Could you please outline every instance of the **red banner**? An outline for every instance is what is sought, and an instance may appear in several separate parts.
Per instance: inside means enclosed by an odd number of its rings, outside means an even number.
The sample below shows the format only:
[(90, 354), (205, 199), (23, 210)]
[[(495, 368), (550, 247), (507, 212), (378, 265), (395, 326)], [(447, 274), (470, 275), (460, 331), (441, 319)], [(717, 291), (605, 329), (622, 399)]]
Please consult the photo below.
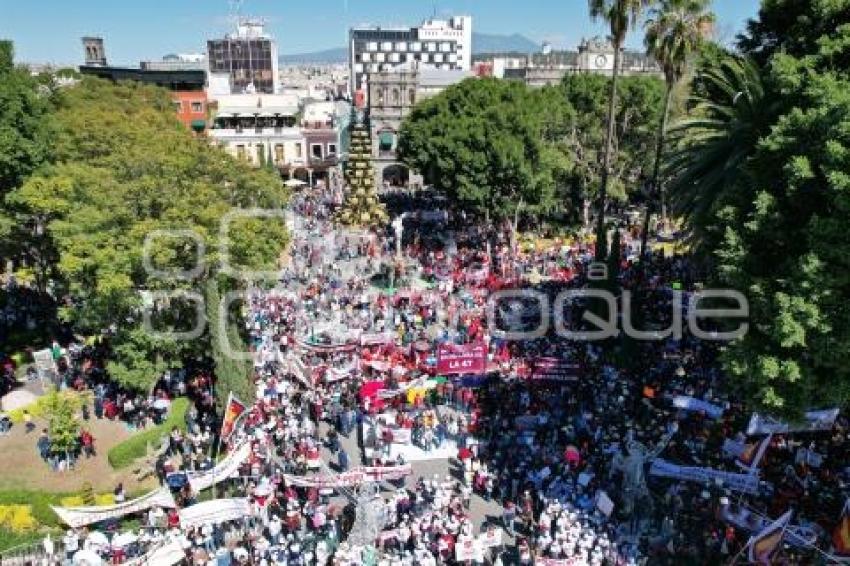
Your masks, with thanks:
[(486, 372), (487, 352), (487, 347), (483, 344), (456, 345), (447, 343), (440, 345), (438, 351), (437, 372), (443, 375), (458, 374), (480, 374)]

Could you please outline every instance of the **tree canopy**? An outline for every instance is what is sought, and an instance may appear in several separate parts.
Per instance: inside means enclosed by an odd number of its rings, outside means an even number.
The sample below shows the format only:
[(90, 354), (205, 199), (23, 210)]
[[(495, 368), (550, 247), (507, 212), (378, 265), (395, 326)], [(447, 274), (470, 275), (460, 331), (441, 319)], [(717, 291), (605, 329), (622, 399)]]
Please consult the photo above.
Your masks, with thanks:
[[(521, 200), (524, 214), (569, 213), (572, 219), (577, 219), (578, 204), (598, 194), (601, 175), (601, 152), (605, 139), (608, 79), (593, 75), (569, 75), (557, 86), (531, 89), (519, 82), (494, 79), (467, 80), (416, 106), (402, 125), (398, 154), (409, 166), (422, 172), (427, 180), (467, 210), (498, 219), (512, 217)], [(648, 77), (624, 77), (617, 87), (623, 102), (616, 115), (616, 158), (612, 160), (611, 192), (619, 200), (624, 200), (627, 191), (638, 187), (640, 178), (650, 170), (655, 127), (661, 112), (664, 90), (663, 81)]]
[[(287, 195), (278, 175), (265, 169), (253, 169), (186, 131), (173, 115), (170, 97), (163, 89), (132, 83), (113, 84), (88, 77), (75, 87), (62, 90), (54, 116), (57, 127), (51, 160), (5, 197), (8, 203), (21, 211), (29, 226), (35, 222), (45, 227), (45, 245), (56, 248), (59, 289), (66, 298), (60, 314), (80, 331), (95, 333), (110, 328), (114, 357), (109, 369), (115, 379), (130, 386), (148, 387), (164, 367), (178, 364), (183, 356), (205, 349), (204, 335), (198, 340), (180, 340), (149, 331), (143, 323), (142, 308), (146, 301), (153, 311), (157, 331), (184, 331), (194, 325), (194, 307), (179, 300), (158, 299), (149, 292), (178, 290), (202, 292), (207, 281), (220, 281), (221, 232), (226, 214), (256, 208), (279, 210)], [(249, 270), (273, 269), (287, 238), (282, 220), (255, 217), (235, 218), (226, 231), (230, 263)], [(192, 271), (199, 254), (201, 266), (190, 278), (182, 279), (168, 275), (174, 270)], [(198, 254), (198, 243), (206, 249)]]
[(678, 203), (690, 212), (694, 230), (711, 236), (702, 240), (715, 263), (718, 283), (745, 293), (750, 303), (749, 331), (745, 337), (728, 345), (722, 355), (725, 367), (744, 396), (762, 410), (792, 418), (809, 409), (846, 404), (850, 398), (850, 315), (845, 305), (850, 297), (850, 237), (844, 226), (850, 210), (850, 71), (847, 60), (850, 31), (850, 1), (824, 1), (766, 0), (739, 45), (751, 60), (729, 60), (706, 70), (694, 119), (680, 131), (676, 186)]

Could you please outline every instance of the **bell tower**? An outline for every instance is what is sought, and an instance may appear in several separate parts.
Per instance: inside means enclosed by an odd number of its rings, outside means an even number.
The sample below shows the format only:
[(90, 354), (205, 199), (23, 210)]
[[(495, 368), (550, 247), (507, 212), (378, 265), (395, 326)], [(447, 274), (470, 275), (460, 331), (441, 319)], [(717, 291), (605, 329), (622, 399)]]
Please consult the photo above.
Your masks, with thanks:
[(83, 37), (82, 40), (85, 52), (85, 66), (96, 66), (105, 67), (107, 64), (104, 45), (103, 38), (99, 37)]

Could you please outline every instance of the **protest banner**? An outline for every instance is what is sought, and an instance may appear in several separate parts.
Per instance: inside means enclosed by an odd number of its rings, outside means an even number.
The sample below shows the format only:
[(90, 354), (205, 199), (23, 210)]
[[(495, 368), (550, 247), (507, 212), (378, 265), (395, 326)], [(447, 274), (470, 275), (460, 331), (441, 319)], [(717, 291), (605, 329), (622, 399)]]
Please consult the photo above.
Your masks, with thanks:
[(649, 471), (650, 475), (706, 484), (716, 481), (722, 481), (724, 486), (736, 491), (740, 491), (750, 494), (757, 494), (759, 490), (759, 477), (755, 474), (744, 474), (729, 472), (703, 467), (680, 466), (659, 458), (653, 461)]
[(186, 475), (193, 491), (197, 493), (233, 476), (237, 473), (240, 466), (250, 457), (251, 451), (251, 446), (249, 442), (245, 442), (229, 454), (212, 469), (203, 471), (187, 471)]
[(602, 490), (597, 492), (596, 501), (596, 508), (603, 514), (607, 517), (610, 517), (612, 513), (614, 508), (614, 504), (606, 492)]
[(412, 473), (412, 467), (409, 463), (401, 466), (377, 467), (358, 467), (346, 472), (338, 474), (326, 474), (311, 476), (298, 476), (287, 474), (283, 475), (285, 484), (300, 487), (330, 488), (351, 487), (367, 482), (372, 482), (401, 479)]
[(437, 372), (442, 375), (477, 374), (483, 373), (486, 369), (487, 355), (487, 349), (485, 345), (481, 344), (458, 345), (445, 343), (440, 345), (438, 349)]
[(556, 381), (565, 382), (573, 382), (579, 380), (580, 366), (577, 364), (568, 362), (564, 360), (552, 357), (542, 357), (535, 360), (533, 369), (531, 375), (531, 379), (536, 380)]
[[(758, 532), (763, 530), (771, 523), (770, 519), (742, 505), (728, 505), (721, 505), (717, 516), (723, 521), (749, 532)], [(786, 530), (786, 541), (794, 546), (805, 547), (815, 544), (818, 538), (818, 532), (807, 525), (789, 525)]]
[(721, 418), (725, 410), (723, 407), (692, 397), (680, 395), (676, 395), (671, 398), (673, 406), (680, 409), (696, 412), (702, 412), (713, 419), (717, 419)]
[(502, 546), (503, 542), (503, 532), (501, 528), (490, 527), (478, 537), (478, 544), (483, 549), (487, 549)]
[(158, 545), (156, 545), (143, 555), (123, 563), (123, 566), (146, 566), (150, 565), (163, 566), (171, 566), (182, 563), (186, 559), (186, 555), (179, 540), (173, 539)]
[(66, 507), (50, 506), (56, 514), (66, 525), (76, 528), (106, 520), (118, 518), (130, 514), (156, 507), (171, 508), (177, 507), (168, 486), (164, 486), (136, 499), (113, 505), (84, 507)]
[(480, 553), (480, 550), (475, 539), (458, 539), (458, 540), (455, 546), (455, 558), (457, 562), (461, 562), (476, 560), (476, 555)]
[(792, 424), (780, 421), (767, 416), (754, 413), (751, 417), (746, 431), (747, 435), (758, 435), (774, 433), (777, 434), (783, 434), (797, 432), (810, 432), (831, 430), (839, 413), (839, 408), (825, 410), (811, 411), (805, 413), (803, 422)]
[(365, 333), (365, 332), (360, 335), (360, 342), (361, 346), (385, 345), (395, 343), (396, 334), (392, 332)]
[(218, 499), (200, 503), (184, 508), (179, 511), (180, 524), (182, 528), (187, 529), (206, 524), (218, 524), (228, 521), (241, 519), (252, 515), (250, 500), (246, 498), (233, 498), (231, 499)]

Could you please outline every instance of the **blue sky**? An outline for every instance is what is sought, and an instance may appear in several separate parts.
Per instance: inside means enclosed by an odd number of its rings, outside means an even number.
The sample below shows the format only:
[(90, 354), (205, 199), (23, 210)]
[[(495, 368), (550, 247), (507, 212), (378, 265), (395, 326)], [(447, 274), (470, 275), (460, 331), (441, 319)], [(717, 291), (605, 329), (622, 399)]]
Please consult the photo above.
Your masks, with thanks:
[[(0, 0), (0, 38), (11, 38), (15, 43), (18, 61), (78, 64), (82, 61), (81, 35), (103, 35), (108, 59), (115, 64), (136, 64), (143, 59), (155, 59), (172, 52), (202, 52), (207, 38), (221, 35), (232, 27), (230, 21), (231, 5), (228, 0)], [(431, 15), (472, 14), (474, 31), (501, 34), (520, 33), (538, 42), (548, 40), (558, 47), (574, 48), (582, 37), (605, 33), (604, 26), (590, 22), (586, 0), (245, 0), (241, 9), (242, 14), (265, 17), (282, 53), (301, 53), (346, 45), (348, 26), (365, 23), (382, 24), (414, 24)], [(758, 10), (759, 0), (713, 0), (721, 39), (731, 39)], [(641, 36), (634, 34), (627, 41), (632, 46), (641, 46)]]

